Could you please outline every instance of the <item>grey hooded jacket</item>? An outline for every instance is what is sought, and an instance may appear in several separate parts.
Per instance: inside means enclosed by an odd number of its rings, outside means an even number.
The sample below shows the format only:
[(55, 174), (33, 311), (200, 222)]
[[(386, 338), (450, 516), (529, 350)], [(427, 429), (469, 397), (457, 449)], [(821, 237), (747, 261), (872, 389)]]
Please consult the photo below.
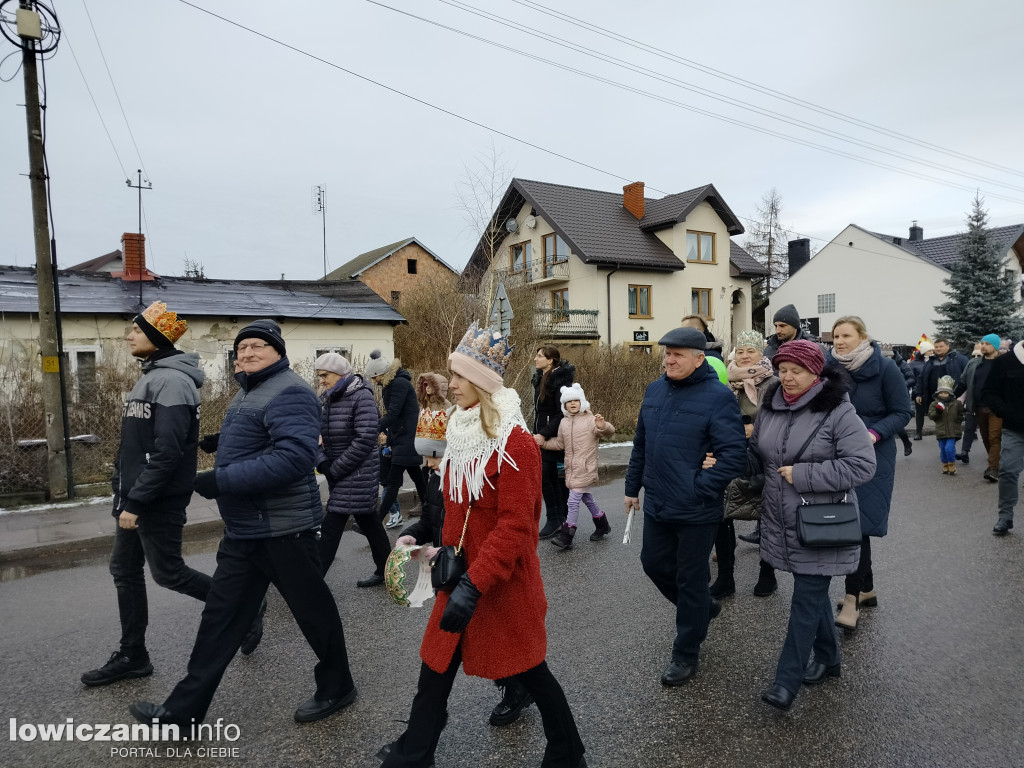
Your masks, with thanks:
[[(867, 430), (848, 399), (848, 374), (838, 365), (829, 365), (822, 373), (821, 380), (792, 405), (785, 402), (781, 386), (775, 385), (765, 393), (748, 450), (748, 474), (763, 473), (765, 478), (761, 524), (761, 558), (778, 570), (802, 574), (832, 576), (854, 573), (859, 563), (859, 546), (831, 549), (807, 549), (800, 544), (797, 533), (797, 510), (802, 498), (809, 503), (826, 503), (846, 500), (858, 503), (854, 489), (872, 478), (876, 465), (875, 454)], [(788, 483), (776, 470), (793, 465), (793, 484)], [(793, 460), (810, 435), (816, 432), (796, 465)]]

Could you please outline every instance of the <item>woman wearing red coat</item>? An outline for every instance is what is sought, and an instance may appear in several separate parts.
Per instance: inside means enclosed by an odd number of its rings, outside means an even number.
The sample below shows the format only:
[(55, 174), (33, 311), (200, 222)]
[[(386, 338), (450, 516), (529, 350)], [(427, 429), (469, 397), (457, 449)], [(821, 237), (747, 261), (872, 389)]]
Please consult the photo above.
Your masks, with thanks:
[(547, 743), (542, 767), (585, 768), (584, 747), (561, 687), (546, 665), (545, 615), (547, 607), (537, 554), (538, 530), (542, 506), (540, 452), (521, 414), (518, 393), (503, 387), (504, 368), (512, 349), (503, 336), (473, 324), (448, 360), (452, 376), (449, 392), (458, 405), (448, 420), (446, 452), (440, 468), (446, 509), (442, 538), (446, 545), (458, 545), (465, 525), (463, 544), (468, 569), (451, 592), (439, 590), (422, 644), (419, 682), (406, 731), (398, 740), (380, 750), (386, 768), (432, 766), (437, 742), (447, 721), (447, 701), (460, 663), (468, 674), (495, 680), (514, 677), (533, 697), (542, 716)]

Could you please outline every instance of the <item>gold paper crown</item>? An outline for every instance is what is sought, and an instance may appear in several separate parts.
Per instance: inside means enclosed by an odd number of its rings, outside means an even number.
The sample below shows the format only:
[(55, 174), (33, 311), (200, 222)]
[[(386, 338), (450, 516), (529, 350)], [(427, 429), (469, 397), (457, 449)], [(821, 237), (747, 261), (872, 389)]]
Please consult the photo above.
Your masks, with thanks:
[(142, 317), (160, 333), (173, 343), (183, 335), (187, 328), (187, 322), (183, 319), (179, 319), (175, 312), (168, 312), (166, 304), (157, 300), (141, 313)]
[(414, 437), (431, 440), (445, 440), (448, 417), (447, 411), (443, 410), (432, 412), (426, 410), (421, 412)]
[(495, 372), (498, 376), (503, 378), (508, 361), (515, 348), (504, 336), (489, 327), (481, 328), (475, 320), (458, 345), (456, 351), (476, 361)]

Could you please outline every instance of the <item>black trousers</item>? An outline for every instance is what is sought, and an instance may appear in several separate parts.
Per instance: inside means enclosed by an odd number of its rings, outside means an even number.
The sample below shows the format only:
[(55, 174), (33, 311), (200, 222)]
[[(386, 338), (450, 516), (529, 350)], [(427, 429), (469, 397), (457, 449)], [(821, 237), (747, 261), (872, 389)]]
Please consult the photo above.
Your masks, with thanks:
[(873, 575), (872, 570), (870, 537), (864, 536), (861, 543), (860, 559), (857, 571), (847, 576), (845, 580), (845, 594), (857, 595), (861, 592), (869, 592), (873, 590)]
[(564, 477), (558, 477), (558, 458), (548, 458), (546, 451), (542, 451), (542, 492), (547, 520), (555, 520), (560, 523), (566, 521), (568, 513), (567, 504), (569, 492)]
[[(384, 760), (382, 768), (426, 768), (434, 763), (434, 753), (442, 731), (448, 720), (447, 703), (461, 660), (461, 644), (456, 649), (448, 669), (442, 674), (436, 673), (425, 664), (421, 664), (418, 688), (413, 702), (407, 729), (392, 746), (391, 754)], [(545, 768), (576, 768), (585, 751), (572, 714), (562, 689), (543, 660), (538, 666), (513, 677), (532, 695), (541, 715), (547, 743), (541, 766)]]
[(190, 718), (200, 723), (204, 718), (223, 674), (256, 616), (269, 584), (273, 583), (284, 599), (319, 661), (313, 670), (316, 683), (315, 699), (320, 700), (342, 697), (352, 690), (354, 683), (350, 673), (343, 629), (336, 603), (322, 576), (317, 547), (317, 531), (309, 530), (301, 533), (265, 539), (222, 539), (217, 555), (217, 564), (185, 678), (178, 683), (163, 705), (176, 717), (187, 724)]
[[(375, 574), (383, 577), (386, 561), (391, 551), (391, 543), (380, 519), (371, 509), (366, 514), (352, 515), (367, 538), (375, 565)], [(346, 526), (350, 515), (325, 512), (318, 549), (323, 575), (327, 573), (334, 561)]]
[(916, 403), (916, 399), (914, 402), (915, 412), (915, 436), (919, 437), (922, 436), (923, 427), (929, 404), (928, 400), (922, 403)]
[(161, 586), (205, 602), (211, 583), (211, 577), (186, 565), (181, 555), (183, 527), (186, 521), (186, 510), (149, 511), (138, 518), (138, 529), (116, 528), (114, 544), (109, 564), (117, 595), (121, 627), (120, 652), (135, 659), (147, 655), (145, 636), (148, 624), (148, 601), (143, 563), (148, 563), (153, 580)]
[(421, 505), (426, 496), (426, 482), (421, 467), (417, 466), (402, 466), (392, 462), (386, 476), (382, 476), (382, 483), (385, 489), (379, 507), (378, 516), (381, 521), (390, 511), (398, 496), (402, 483), (404, 474), (408, 471), (409, 477), (413, 480)]

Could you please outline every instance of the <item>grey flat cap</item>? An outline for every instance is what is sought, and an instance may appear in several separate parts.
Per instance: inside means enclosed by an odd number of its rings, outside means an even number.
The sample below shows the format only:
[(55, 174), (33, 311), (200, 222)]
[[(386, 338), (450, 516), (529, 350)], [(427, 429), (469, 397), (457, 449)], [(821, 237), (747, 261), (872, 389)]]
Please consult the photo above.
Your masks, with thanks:
[(659, 340), (659, 345), (667, 347), (688, 348), (697, 349), (702, 351), (705, 349), (707, 342), (705, 335), (699, 330), (692, 328), (677, 328), (670, 331)]

